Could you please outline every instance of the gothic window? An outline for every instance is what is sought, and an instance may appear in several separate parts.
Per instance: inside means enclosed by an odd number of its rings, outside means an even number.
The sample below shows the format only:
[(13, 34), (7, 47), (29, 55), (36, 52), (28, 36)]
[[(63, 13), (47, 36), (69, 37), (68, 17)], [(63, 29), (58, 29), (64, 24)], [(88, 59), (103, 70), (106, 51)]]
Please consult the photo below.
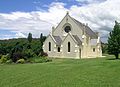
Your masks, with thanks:
[(60, 47), (58, 47), (58, 52), (60, 52)]
[(49, 51), (51, 51), (51, 42), (49, 42)]
[(70, 42), (68, 42), (68, 52), (70, 52)]
[(71, 31), (71, 27), (70, 26), (66, 26), (64, 29), (65, 32), (67, 33)]
[(95, 52), (95, 48), (93, 48), (93, 52)]

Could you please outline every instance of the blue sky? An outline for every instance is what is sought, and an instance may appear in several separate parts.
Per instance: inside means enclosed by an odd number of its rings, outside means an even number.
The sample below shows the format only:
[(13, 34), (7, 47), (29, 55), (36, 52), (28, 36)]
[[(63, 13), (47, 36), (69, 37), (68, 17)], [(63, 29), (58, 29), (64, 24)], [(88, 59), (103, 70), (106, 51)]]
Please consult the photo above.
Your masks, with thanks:
[(84, 5), (89, 4), (89, 1), (93, 1), (100, 2), (107, 1), (105, 0), (0, 0), (0, 12), (3, 13), (8, 13), (18, 11), (26, 12), (35, 11), (37, 10), (36, 7), (40, 7), (42, 9), (47, 10), (47, 8), (48, 10), (47, 5), (49, 5), (53, 2), (59, 2), (66, 3), (66, 6), (64, 7), (69, 8), (73, 5), (76, 5), (80, 6)]
[(79, 2), (72, 0), (0, 0), (0, 12), (3, 13), (8, 13), (18, 11), (27, 12), (34, 11), (38, 10), (35, 8), (38, 7), (42, 9), (47, 10), (47, 5), (51, 4), (53, 2), (60, 2), (67, 3), (66, 8), (68, 8), (72, 5), (74, 4), (81, 5), (77, 3)]
[(32, 11), (36, 9), (33, 3), (33, 0), (0, 0), (0, 12), (3, 13), (7, 13), (17, 11), (29, 11), (27, 12)]
[[(39, 11), (41, 9), (45, 11), (47, 11), (49, 7), (48, 6), (53, 2), (58, 2), (67, 3), (65, 7), (68, 8), (72, 5), (74, 4), (78, 4), (77, 3), (76, 1), (72, 1), (72, 0), (71, 1), (63, 0), (1, 0), (0, 3), (0, 13), (7, 14), (9, 14), (13, 12), (19, 12), (17, 11), (22, 12), (26, 12)], [(15, 35), (15, 31), (14, 33), (10, 31), (12, 30), (9, 29), (0, 29), (0, 38), (6, 39), (7, 38), (12, 38), (13, 37), (14, 39)], [(8, 36), (10, 37), (7, 37)]]
[(27, 37), (27, 35), (29, 32), (33, 33), (33, 37), (39, 37), (40, 33), (42, 33), (46, 35), (51, 31), (51, 27), (57, 25), (65, 15), (68, 10), (70, 14), (70, 15), (78, 20), (83, 23), (88, 23), (92, 30), (100, 32), (100, 36), (101, 36), (103, 41), (106, 42), (107, 40), (108, 34), (112, 29), (114, 25), (114, 22), (115, 20), (120, 21), (120, 16), (119, 18), (120, 13), (119, 8), (120, 10), (120, 0), (0, 0), (0, 39), (18, 38), (23, 37)]

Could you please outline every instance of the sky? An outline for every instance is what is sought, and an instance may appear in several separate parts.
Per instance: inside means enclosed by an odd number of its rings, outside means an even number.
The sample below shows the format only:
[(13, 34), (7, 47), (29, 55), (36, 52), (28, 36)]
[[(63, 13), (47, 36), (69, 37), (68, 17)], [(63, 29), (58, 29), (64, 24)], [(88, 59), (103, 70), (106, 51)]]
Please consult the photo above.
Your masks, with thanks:
[(22, 38), (26, 38), (29, 32), (31, 32), (35, 38), (39, 38), (41, 32), (42, 33), (45, 35), (48, 35), (51, 30), (52, 26), (57, 26), (57, 25), (62, 19), (66, 14), (67, 11), (69, 11), (69, 14), (74, 18), (85, 24), (87, 23), (90, 28), (95, 31), (99, 33), (103, 42), (107, 42), (107, 39), (110, 31), (113, 29), (115, 20), (118, 20), (116, 21), (120, 22), (120, 0), (0, 0), (0, 39)]

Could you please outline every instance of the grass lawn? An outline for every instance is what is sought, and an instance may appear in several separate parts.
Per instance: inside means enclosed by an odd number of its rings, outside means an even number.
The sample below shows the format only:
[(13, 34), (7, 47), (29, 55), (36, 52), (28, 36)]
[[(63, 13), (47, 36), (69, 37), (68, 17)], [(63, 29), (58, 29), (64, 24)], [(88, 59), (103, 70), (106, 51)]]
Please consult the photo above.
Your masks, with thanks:
[(0, 87), (120, 87), (120, 60), (111, 60), (112, 57), (108, 56), (110, 57), (105, 58), (87, 59), (74, 60), (72, 59), (54, 59), (53, 62), (45, 63), (27, 64), (14, 64), (10, 65), (4, 64), (5, 65), (0, 65)]

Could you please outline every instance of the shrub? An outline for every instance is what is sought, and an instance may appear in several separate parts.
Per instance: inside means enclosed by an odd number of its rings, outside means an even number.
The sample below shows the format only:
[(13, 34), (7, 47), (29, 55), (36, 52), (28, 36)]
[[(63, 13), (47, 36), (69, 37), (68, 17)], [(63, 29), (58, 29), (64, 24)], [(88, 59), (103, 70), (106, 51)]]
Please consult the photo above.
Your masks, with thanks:
[(24, 58), (24, 54), (20, 52), (15, 52), (17, 53), (13, 53), (12, 57), (12, 61), (15, 62), (20, 59), (23, 58)]
[(7, 59), (8, 61), (10, 58), (10, 54), (6, 54), (5, 56)]
[(19, 61), (18, 59), (16, 63), (21, 63), (21, 64), (25, 63), (25, 60), (23, 59), (19, 59)]
[(51, 59), (46, 58), (46, 62), (51, 62), (53, 60)]
[(38, 55), (40, 56), (47, 57), (49, 55), (47, 54), (48, 53), (42, 52)]
[(11, 64), (12, 62), (12, 60), (10, 59), (6, 61), (7, 64)]
[(23, 55), (27, 58), (30, 58), (35, 56), (35, 54), (31, 49), (27, 49), (24, 53), (26, 55)]
[(2, 56), (2, 55), (1, 53), (0, 56), (0, 60)]
[(38, 57), (34, 59), (34, 62), (37, 63), (49, 62), (53, 60), (46, 58), (48, 57)]
[(30, 58), (26, 60), (26, 63), (34, 63), (34, 62), (33, 58)]
[(6, 63), (7, 59), (6, 55), (3, 55), (0, 60), (0, 63)]
[(45, 62), (45, 59), (39, 58), (37, 60), (37, 58), (33, 61), (36, 63), (41, 63)]

